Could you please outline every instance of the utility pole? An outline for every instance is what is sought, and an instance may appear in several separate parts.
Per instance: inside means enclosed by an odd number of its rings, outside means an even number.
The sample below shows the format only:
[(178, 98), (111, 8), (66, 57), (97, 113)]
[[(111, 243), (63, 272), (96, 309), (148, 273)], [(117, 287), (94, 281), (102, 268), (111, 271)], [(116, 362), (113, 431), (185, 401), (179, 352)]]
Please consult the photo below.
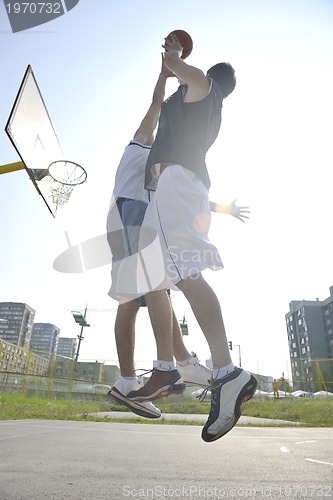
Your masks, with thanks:
[(84, 315), (79, 311), (72, 311), (73, 316), (76, 323), (77, 323), (82, 326), (81, 327), (80, 333), (77, 337), (79, 341), (77, 350), (75, 358), (75, 369), (78, 360), (81, 343), (81, 342), (84, 338), (83, 335), (83, 331), (84, 327), (90, 327), (90, 323), (89, 325), (86, 320), (87, 306), (86, 306), (84, 311)]

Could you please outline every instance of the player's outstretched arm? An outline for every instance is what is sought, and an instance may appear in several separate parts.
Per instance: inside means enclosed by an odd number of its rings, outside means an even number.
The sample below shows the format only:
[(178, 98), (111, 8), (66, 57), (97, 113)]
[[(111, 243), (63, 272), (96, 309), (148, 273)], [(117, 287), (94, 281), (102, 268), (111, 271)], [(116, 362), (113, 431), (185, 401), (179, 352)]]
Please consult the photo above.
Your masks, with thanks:
[(245, 222), (245, 219), (249, 219), (249, 216), (246, 214), (250, 214), (249, 207), (245, 206), (238, 206), (236, 203), (237, 200), (235, 199), (228, 205), (217, 204), (217, 203), (211, 201), (209, 202), (211, 211), (213, 212), (220, 213), (228, 214), (234, 217), (243, 222)]
[(154, 133), (159, 117), (160, 109), (164, 99), (167, 78), (176, 76), (167, 68), (164, 62), (164, 56), (162, 53), (162, 65), (160, 73), (154, 89), (152, 100), (147, 112), (142, 121), (139, 127), (135, 133), (133, 139), (144, 145), (152, 145), (154, 138)]

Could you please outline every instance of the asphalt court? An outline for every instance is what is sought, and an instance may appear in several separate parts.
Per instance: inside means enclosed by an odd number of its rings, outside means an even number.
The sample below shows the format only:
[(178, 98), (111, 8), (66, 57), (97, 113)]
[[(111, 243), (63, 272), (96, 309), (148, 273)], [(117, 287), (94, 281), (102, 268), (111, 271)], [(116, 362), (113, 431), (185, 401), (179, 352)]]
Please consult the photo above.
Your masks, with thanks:
[(213, 443), (205, 443), (200, 439), (201, 426), (143, 424), (106, 422), (46, 421), (0, 421), (0, 500), (97, 500), (130, 498), (163, 499), (186, 498), (333, 498), (333, 430), (329, 428), (309, 428), (253, 427), (237, 426), (223, 438)]

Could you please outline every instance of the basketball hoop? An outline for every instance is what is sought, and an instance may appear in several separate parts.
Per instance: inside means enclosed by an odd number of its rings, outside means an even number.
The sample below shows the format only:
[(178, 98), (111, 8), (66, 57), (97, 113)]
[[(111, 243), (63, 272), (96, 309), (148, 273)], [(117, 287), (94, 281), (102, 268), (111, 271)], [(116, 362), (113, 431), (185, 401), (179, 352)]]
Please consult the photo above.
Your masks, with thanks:
[(50, 163), (48, 170), (48, 174), (53, 180), (50, 190), (52, 197), (52, 202), (57, 205), (61, 206), (67, 203), (74, 188), (76, 186), (85, 182), (87, 178), (87, 173), (84, 168), (75, 162), (64, 160), (60, 160)]

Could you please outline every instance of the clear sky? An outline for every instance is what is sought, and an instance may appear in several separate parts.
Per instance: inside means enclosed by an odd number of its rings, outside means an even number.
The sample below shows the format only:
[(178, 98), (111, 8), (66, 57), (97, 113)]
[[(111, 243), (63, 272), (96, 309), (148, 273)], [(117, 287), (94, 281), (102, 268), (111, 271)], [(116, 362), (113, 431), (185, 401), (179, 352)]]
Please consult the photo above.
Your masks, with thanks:
[[(214, 214), (210, 237), (220, 251), (226, 269), (215, 273), (208, 270), (205, 276), (215, 289), (221, 302), (228, 339), (241, 346), (242, 365), (252, 371), (276, 377), (287, 375), (289, 354), (284, 316), (291, 300), (326, 298), (333, 283), (332, 260), (332, 216), (333, 16), (333, 2), (329, 0), (186, 0), (173, 5), (159, 0), (146, 0), (140, 3), (129, 0), (80, 0), (78, 5), (59, 19), (29, 30), (12, 34), (3, 3), (0, 7), (1, 90), (0, 95), (0, 165), (20, 160), (3, 130), (26, 67), (31, 64), (66, 157), (82, 164), (88, 171), (88, 182), (75, 190), (67, 207), (60, 210), (54, 220), (24, 171), (2, 175), (0, 179), (0, 301), (24, 301), (36, 310), (36, 321), (55, 323), (61, 330), (61, 336), (75, 337), (79, 332), (70, 311), (88, 306), (88, 320), (92, 326), (86, 329), (79, 359), (117, 360), (113, 329), (117, 303), (109, 298), (110, 270), (107, 265), (83, 274), (61, 274), (52, 269), (54, 259), (67, 248), (66, 231), (72, 244), (103, 234), (116, 169), (124, 148), (132, 136), (149, 104), (160, 66), (161, 45), (165, 36), (174, 29), (185, 29), (194, 39), (194, 48), (188, 62), (205, 70), (217, 62), (229, 61), (236, 70), (237, 86), (233, 94), (225, 101), (220, 135), (209, 152), (207, 160), (212, 182), (210, 198), (221, 203), (237, 198), (239, 204), (250, 206), (251, 218), (244, 224), (225, 215)], [(185, 342), (203, 360), (209, 357), (208, 346), (181, 292), (173, 294), (173, 302), (179, 318), (185, 313), (190, 333)], [(136, 360), (149, 369), (157, 353), (146, 311), (140, 311), (137, 330)], [(167, 94), (176, 90), (177, 81), (168, 82)], [(238, 348), (231, 353), (238, 364)]]

